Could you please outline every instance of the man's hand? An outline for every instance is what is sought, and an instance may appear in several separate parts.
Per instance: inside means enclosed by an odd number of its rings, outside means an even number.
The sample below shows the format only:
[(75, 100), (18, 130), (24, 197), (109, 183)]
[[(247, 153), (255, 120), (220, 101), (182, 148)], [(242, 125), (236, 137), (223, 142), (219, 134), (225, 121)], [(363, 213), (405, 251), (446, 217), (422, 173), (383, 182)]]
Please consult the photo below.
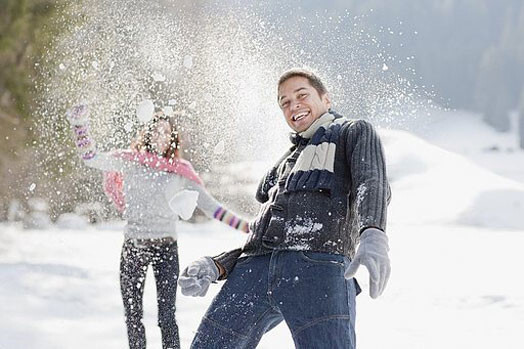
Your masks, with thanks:
[(374, 228), (367, 228), (361, 235), (360, 240), (360, 244), (353, 259), (345, 272), (345, 278), (349, 279), (353, 277), (361, 264), (367, 268), (370, 276), (370, 297), (375, 298), (381, 295), (384, 290), (389, 278), (391, 269), (388, 254), (389, 248), (387, 235), (381, 230)]
[(178, 280), (183, 295), (196, 297), (197, 296), (202, 297), (206, 294), (210, 284), (218, 279), (219, 275), (219, 270), (214, 261), (211, 257), (203, 257), (195, 261), (185, 268)]

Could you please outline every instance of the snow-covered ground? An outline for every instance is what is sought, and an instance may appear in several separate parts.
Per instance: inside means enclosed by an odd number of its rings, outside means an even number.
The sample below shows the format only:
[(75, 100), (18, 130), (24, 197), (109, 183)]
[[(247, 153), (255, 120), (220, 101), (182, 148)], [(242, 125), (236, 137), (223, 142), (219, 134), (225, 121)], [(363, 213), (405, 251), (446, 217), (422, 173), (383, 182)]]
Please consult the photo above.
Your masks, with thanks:
[[(393, 192), (388, 230), (393, 272), (385, 294), (375, 301), (368, 296), (366, 271), (362, 267), (357, 276), (365, 291), (357, 298), (357, 339), (359, 348), (524, 348), (524, 281), (521, 270), (524, 265), (524, 181), (523, 153), (515, 148), (508, 152), (507, 138), (484, 127), (478, 119), (472, 117), (455, 126), (465, 134), (456, 133), (444, 122), (436, 122), (423, 139), (405, 131), (383, 130), (381, 134), (385, 144)], [(23, 230), (19, 225), (0, 225), (0, 297), (2, 308), (0, 319), (0, 348), (126, 348), (126, 336), (118, 282), (118, 268), (123, 226), (122, 222), (81, 228), (58, 227), (42, 230)], [(244, 236), (215, 222), (200, 224), (179, 224), (180, 259), (183, 266), (202, 255), (214, 254), (242, 244)], [(187, 349), (203, 313), (220, 286), (215, 284), (205, 298), (189, 298), (179, 294), (177, 316), (181, 331), (182, 345)], [(145, 320), (150, 348), (160, 348), (159, 330), (156, 324), (156, 307), (154, 283), (149, 273), (145, 293)], [(264, 336), (259, 348), (293, 348), (293, 343), (284, 324)], [(491, 145), (498, 145), (502, 151), (485, 152)]]

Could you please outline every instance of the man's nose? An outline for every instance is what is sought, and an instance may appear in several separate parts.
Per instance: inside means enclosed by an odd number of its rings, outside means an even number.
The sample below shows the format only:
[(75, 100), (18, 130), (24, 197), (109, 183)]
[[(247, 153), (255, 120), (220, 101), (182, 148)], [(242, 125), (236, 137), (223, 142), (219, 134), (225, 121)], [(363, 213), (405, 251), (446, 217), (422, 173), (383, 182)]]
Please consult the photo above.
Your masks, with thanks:
[(300, 108), (300, 106), (301, 106), (299, 101), (296, 101), (292, 103), (292, 110), (296, 110)]

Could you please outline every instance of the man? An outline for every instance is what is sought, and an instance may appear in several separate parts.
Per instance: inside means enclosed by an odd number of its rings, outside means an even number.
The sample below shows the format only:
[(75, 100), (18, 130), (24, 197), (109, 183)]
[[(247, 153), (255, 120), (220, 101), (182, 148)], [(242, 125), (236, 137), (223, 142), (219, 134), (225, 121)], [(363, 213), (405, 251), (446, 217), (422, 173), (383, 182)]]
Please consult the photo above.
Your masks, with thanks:
[(288, 124), (294, 132), (291, 137), (293, 145), (261, 181), (255, 197), (263, 205), (251, 226), (251, 233), (244, 247), (213, 258), (203, 257), (185, 269), (179, 281), (185, 295), (202, 296), (206, 293), (210, 283), (218, 279), (228, 278), (205, 315), (193, 341), (192, 348), (255, 348), (264, 333), (285, 319), (297, 348), (355, 348), (355, 297), (361, 290), (353, 277), (360, 264), (365, 265), (370, 273), (370, 294), (374, 299), (381, 294), (389, 277), (388, 239), (385, 233), (386, 221), (386, 210), (390, 195), (381, 143), (372, 126), (364, 120), (348, 120), (330, 110), (331, 102), (324, 84), (314, 73), (303, 69), (294, 69), (284, 73), (278, 81), (278, 102)]

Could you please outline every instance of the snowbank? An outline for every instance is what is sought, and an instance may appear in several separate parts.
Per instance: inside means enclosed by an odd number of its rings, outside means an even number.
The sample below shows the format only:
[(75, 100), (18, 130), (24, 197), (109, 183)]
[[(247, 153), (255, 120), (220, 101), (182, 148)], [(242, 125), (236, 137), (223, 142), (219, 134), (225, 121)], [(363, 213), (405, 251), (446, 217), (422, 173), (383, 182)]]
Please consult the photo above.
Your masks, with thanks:
[(65, 213), (61, 215), (60, 215), (57, 220), (56, 222), (56, 226), (63, 229), (78, 229), (85, 228), (89, 223), (88, 219), (84, 216), (81, 216), (77, 214), (73, 213)]
[(393, 193), (389, 217), (391, 222), (400, 223), (411, 223), (450, 224), (455, 223), (496, 228), (524, 229), (524, 184), (503, 177), (483, 168), (462, 156), (449, 152), (405, 131), (381, 130), (381, 136), (383, 140), (388, 164), (388, 175), (391, 181)]
[(479, 165), (505, 177), (524, 183), (524, 150), (520, 149), (517, 128), (517, 120), (514, 114), (512, 120), (512, 129), (508, 132), (498, 132), (484, 122), (479, 114), (464, 111), (444, 112), (433, 114), (431, 119), (426, 121), (424, 127), (410, 131), (433, 144), (455, 153), (459, 153)]

